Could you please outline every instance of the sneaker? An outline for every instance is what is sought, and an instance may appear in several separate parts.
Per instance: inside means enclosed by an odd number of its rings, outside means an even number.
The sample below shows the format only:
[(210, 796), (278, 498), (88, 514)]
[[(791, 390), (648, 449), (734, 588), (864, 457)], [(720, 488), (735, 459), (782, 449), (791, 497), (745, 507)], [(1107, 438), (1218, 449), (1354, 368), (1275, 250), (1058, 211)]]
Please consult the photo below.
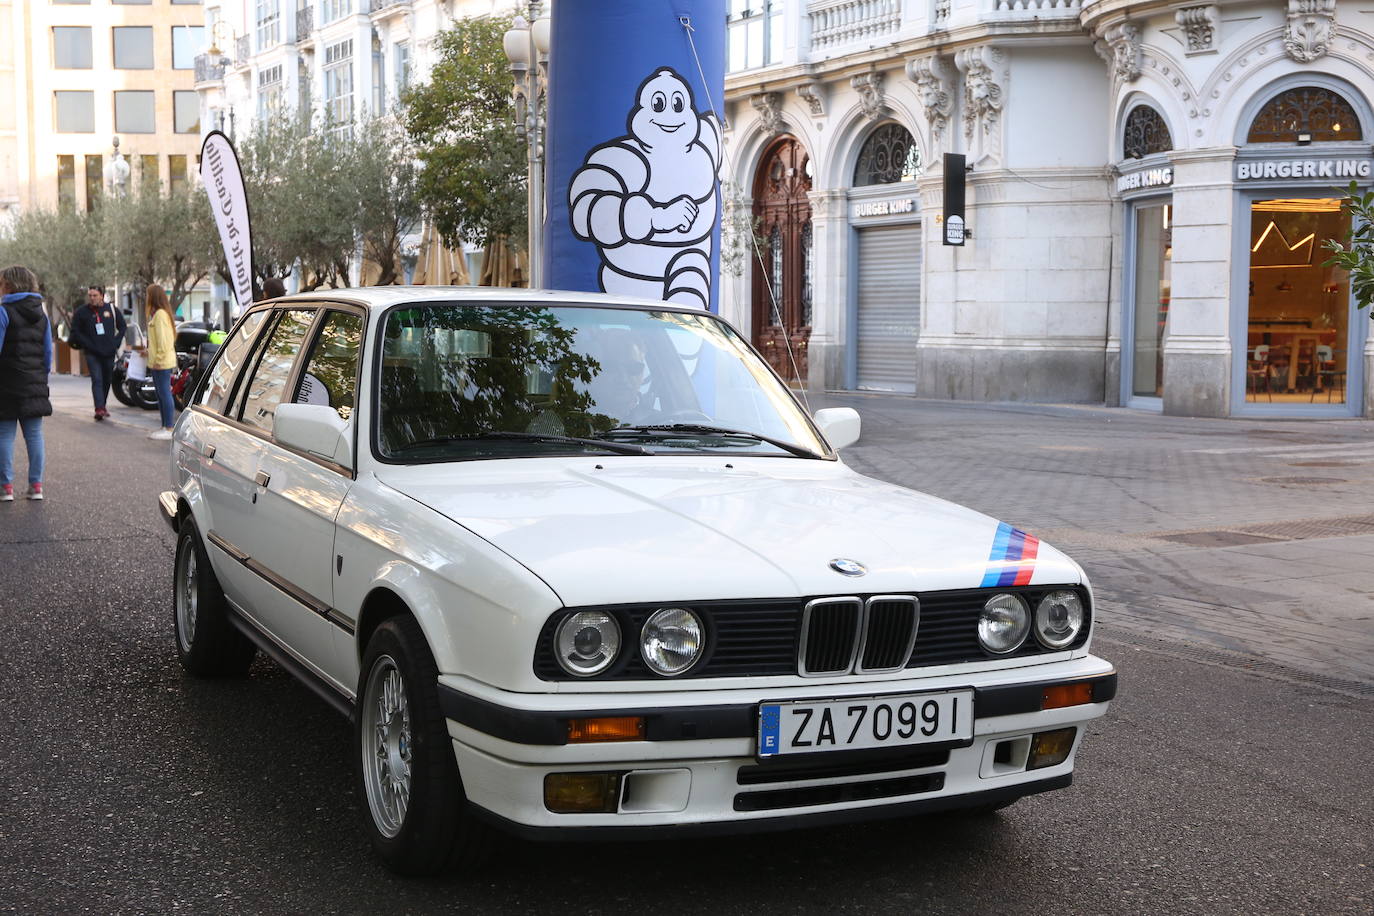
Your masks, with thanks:
[(25, 497), (30, 500), (40, 500), (44, 499), (42, 487), (42, 482), (30, 484), (30, 485)]
[(148, 434), (147, 438), (155, 440), (171, 440), (173, 436), (172, 430), (170, 429), (163, 428)]
[(5, 484), (0, 487), (0, 501), (13, 501), (14, 497), (13, 488), (13, 484)]

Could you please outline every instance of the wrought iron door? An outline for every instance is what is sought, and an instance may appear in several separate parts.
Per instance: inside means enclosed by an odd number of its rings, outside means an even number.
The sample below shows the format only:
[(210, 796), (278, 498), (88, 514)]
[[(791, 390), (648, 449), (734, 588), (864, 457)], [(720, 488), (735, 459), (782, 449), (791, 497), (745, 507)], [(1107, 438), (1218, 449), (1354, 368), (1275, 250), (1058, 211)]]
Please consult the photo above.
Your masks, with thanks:
[(807, 375), (807, 353), (812, 321), (812, 242), (811, 209), (807, 194), (811, 188), (811, 164), (806, 150), (795, 137), (785, 136), (775, 141), (762, 158), (753, 189), (753, 211), (758, 246), (754, 260), (752, 291), (753, 342), (783, 379), (805, 382)]

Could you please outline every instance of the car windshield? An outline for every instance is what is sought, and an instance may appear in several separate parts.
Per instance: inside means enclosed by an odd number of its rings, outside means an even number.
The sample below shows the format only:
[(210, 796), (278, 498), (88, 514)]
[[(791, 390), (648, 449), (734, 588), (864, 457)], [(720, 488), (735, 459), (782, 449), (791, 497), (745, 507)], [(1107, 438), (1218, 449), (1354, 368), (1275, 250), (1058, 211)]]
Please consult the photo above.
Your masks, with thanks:
[(574, 306), (539, 307), (437, 303), (393, 309), (385, 321), (378, 388), (378, 452), (387, 460), (417, 462), (562, 454), (663, 454), (708, 452), (819, 458), (828, 451), (787, 390), (733, 330), (709, 314)]

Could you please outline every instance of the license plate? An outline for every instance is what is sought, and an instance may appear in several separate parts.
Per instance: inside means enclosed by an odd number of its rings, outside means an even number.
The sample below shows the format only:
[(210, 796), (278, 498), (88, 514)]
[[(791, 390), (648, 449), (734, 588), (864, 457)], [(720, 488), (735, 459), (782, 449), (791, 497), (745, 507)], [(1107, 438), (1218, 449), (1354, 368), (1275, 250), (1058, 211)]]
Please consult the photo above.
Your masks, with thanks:
[(948, 692), (784, 703), (763, 703), (759, 709), (758, 757), (768, 757), (780, 755), (907, 746), (971, 738), (973, 727), (973, 690), (967, 689)]

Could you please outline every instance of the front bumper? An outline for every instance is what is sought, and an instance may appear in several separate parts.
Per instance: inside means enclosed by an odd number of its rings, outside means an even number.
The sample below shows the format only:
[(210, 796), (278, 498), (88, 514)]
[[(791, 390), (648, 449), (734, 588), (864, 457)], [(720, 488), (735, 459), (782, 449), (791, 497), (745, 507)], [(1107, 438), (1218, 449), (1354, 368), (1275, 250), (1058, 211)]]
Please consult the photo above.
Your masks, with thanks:
[[(441, 677), (439, 693), (467, 796), (479, 815), (531, 838), (568, 839), (591, 835), (612, 839), (760, 831), (902, 816), (961, 807), (998, 804), (1071, 784), (1074, 759), (1087, 723), (1105, 714), (1116, 691), (1117, 674), (1109, 662), (1090, 656), (1057, 663), (967, 675), (883, 682), (881, 693), (901, 694), (973, 688), (975, 720), (972, 739), (875, 751), (842, 751), (756, 759), (759, 702), (873, 697), (873, 683), (808, 685), (759, 694), (759, 690), (618, 694), (578, 695), (507, 694), (457, 677)], [(558, 814), (544, 806), (544, 776), (579, 771), (620, 774), (620, 797), (614, 813)], [(646, 740), (587, 744), (567, 744), (569, 718), (630, 715), (646, 717)], [(1033, 733), (1076, 727), (1071, 752), (1061, 764), (1028, 771), (1023, 750)], [(1045, 687), (1081, 682), (1093, 684), (1092, 703), (1047, 710), (1040, 707)]]

